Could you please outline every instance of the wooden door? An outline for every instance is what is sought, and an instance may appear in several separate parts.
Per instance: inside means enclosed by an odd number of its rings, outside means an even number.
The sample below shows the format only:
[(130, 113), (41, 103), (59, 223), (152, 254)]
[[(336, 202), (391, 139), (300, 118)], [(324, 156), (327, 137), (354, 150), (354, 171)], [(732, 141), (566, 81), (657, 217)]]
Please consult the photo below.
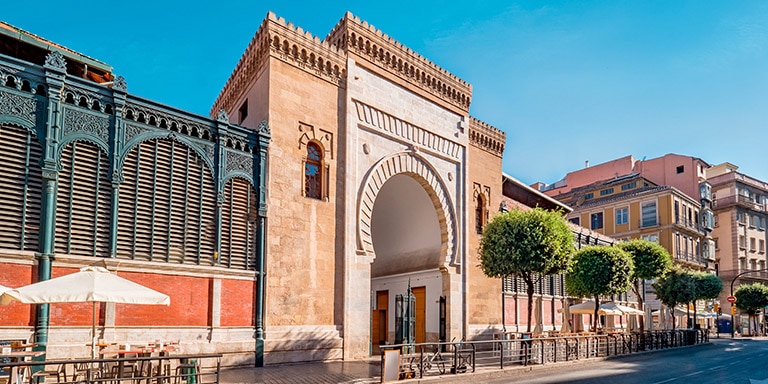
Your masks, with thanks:
[(372, 335), (371, 339), (374, 346), (382, 345), (387, 343), (388, 333), (388, 291), (376, 291), (376, 308), (372, 314)]
[(415, 309), (414, 313), (415, 317), (415, 324), (414, 331), (415, 343), (422, 343), (426, 342), (426, 287), (417, 287), (411, 289), (415, 299)]

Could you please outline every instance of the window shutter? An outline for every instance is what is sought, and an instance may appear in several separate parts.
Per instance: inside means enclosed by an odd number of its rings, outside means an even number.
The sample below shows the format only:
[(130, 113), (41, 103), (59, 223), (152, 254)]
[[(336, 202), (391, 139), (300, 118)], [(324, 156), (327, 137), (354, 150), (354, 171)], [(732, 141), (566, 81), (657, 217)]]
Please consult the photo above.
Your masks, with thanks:
[(240, 178), (233, 178), (227, 182), (225, 189), (225, 202), (222, 208), (221, 261), (222, 266), (238, 269), (254, 269), (255, 247), (254, 226), (251, 222), (256, 214), (256, 198), (255, 190), (247, 180)]
[(0, 135), (3, 139), (3, 148), (0, 152), (0, 183), (3, 187), (0, 191), (0, 199), (3, 203), (3, 207), (0, 211), (0, 248), (19, 250), (38, 251), (39, 231), (42, 184), (41, 170), (39, 164), (42, 154), (42, 148), (30, 131), (22, 128), (6, 126), (0, 126)]
[(56, 221), (55, 252), (85, 256), (109, 256), (109, 223), (111, 200), (111, 187), (108, 179), (109, 165), (108, 155), (95, 144), (88, 142), (72, 142), (62, 152), (62, 169), (59, 174), (58, 190), (56, 208)]
[(123, 167), (124, 182), (120, 189), (118, 244), (118, 257), (165, 262), (214, 265), (216, 196), (211, 173), (195, 152), (183, 144), (168, 139), (158, 139), (143, 142), (135, 147), (126, 157)]

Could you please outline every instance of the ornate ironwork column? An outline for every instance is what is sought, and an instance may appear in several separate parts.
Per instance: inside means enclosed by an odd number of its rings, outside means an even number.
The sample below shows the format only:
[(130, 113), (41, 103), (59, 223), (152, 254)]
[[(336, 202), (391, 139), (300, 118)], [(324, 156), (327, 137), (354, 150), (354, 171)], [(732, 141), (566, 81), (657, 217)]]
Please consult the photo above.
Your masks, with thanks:
[(125, 127), (123, 117), (123, 110), (126, 102), (127, 86), (125, 80), (122, 76), (118, 76), (114, 81), (112, 86), (115, 109), (114, 126), (112, 141), (112, 150), (110, 157), (112, 197), (111, 206), (110, 229), (110, 257), (116, 258), (119, 210), (119, 188), (124, 180), (123, 174), (116, 169), (119, 156), (124, 146), (125, 134)]
[(265, 268), (266, 232), (267, 207), (266, 198), (266, 179), (268, 166), (267, 161), (268, 147), (271, 136), (270, 129), (266, 121), (262, 121), (258, 128), (258, 166), (255, 177), (258, 188), (257, 246), (257, 282), (256, 323), (256, 352), (255, 365), (258, 367), (264, 367), (264, 336), (263, 321), (266, 273)]
[[(41, 216), (40, 220), (39, 251), (36, 255), (38, 263), (38, 281), (48, 280), (51, 276), (51, 262), (54, 254), (57, 184), (60, 167), (60, 159), (57, 158), (58, 148), (61, 136), (61, 94), (66, 74), (66, 62), (61, 52), (53, 51), (47, 57), (44, 65), (46, 82), (48, 86), (48, 102), (47, 115), (45, 119), (45, 128), (43, 132), (44, 142), (43, 158), (41, 163), (43, 183)], [(42, 304), (37, 306), (36, 317), (35, 336), (36, 350), (45, 350), (47, 346), (49, 319), (49, 304)]]

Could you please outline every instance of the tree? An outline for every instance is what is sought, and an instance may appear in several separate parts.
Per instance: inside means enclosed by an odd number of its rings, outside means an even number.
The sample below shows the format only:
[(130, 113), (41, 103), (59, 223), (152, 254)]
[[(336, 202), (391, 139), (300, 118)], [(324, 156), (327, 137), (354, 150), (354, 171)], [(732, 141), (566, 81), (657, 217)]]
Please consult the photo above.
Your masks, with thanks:
[(479, 251), (481, 269), (486, 276), (498, 278), (517, 276), (524, 280), (528, 297), (528, 323), (527, 332), (531, 331), (534, 284), (544, 275), (558, 274), (567, 268), (574, 250), (573, 236), (561, 212), (557, 211), (549, 211), (538, 207), (531, 210), (522, 210), (516, 209), (496, 216), (484, 229)]
[(572, 264), (565, 278), (566, 289), (569, 294), (581, 297), (594, 297), (595, 303), (595, 308), (593, 320), (593, 329), (597, 329), (598, 311), (600, 305), (599, 296), (620, 294), (630, 288), (633, 269), (632, 259), (629, 253), (617, 247), (601, 246), (588, 246), (578, 251), (574, 256)]
[[(619, 243), (618, 247), (629, 253), (633, 259), (634, 269), (631, 277), (632, 283), (632, 288), (637, 298), (640, 309), (644, 308), (643, 296), (641, 292), (642, 281), (656, 279), (664, 275), (672, 264), (672, 260), (667, 250), (658, 243), (640, 239), (636, 239), (625, 242)], [(640, 317), (639, 326), (641, 333), (644, 329), (644, 318)]]
[[(723, 288), (722, 282), (718, 276), (702, 271), (690, 272), (694, 281), (696, 294), (694, 301), (699, 300), (709, 300), (718, 298)], [(694, 311), (694, 324), (696, 321), (696, 315)]]
[[(662, 303), (673, 310), (679, 304), (690, 303), (696, 298), (696, 288), (694, 280), (690, 272), (680, 267), (675, 266), (670, 269), (668, 273), (653, 284), (656, 294)], [(673, 331), (675, 328), (674, 316), (673, 318)]]
[(736, 300), (735, 304), (737, 308), (746, 311), (749, 316), (749, 330), (751, 334), (752, 317), (758, 314), (758, 311), (767, 306), (768, 306), (768, 286), (761, 283), (752, 283), (754, 284), (740, 285), (739, 287), (734, 293)]

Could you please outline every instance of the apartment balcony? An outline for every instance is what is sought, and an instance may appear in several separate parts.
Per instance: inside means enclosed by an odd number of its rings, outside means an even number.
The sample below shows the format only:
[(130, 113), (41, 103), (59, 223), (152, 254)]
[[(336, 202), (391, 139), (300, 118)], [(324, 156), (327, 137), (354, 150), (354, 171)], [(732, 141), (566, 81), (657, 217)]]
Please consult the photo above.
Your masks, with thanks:
[(698, 253), (693, 252), (677, 251), (675, 254), (675, 261), (679, 262), (683, 262), (697, 265), (698, 266), (706, 266), (706, 261), (702, 255)]
[(687, 219), (681, 216), (675, 216), (675, 224), (686, 228), (699, 233), (704, 234), (708, 229), (696, 221), (694, 220)]
[(731, 206), (739, 206), (744, 207), (751, 210), (759, 212), (768, 212), (765, 205), (758, 203), (751, 199), (747, 196), (739, 195), (730, 196), (720, 197), (715, 200), (714, 205), (715, 209), (725, 208)]

